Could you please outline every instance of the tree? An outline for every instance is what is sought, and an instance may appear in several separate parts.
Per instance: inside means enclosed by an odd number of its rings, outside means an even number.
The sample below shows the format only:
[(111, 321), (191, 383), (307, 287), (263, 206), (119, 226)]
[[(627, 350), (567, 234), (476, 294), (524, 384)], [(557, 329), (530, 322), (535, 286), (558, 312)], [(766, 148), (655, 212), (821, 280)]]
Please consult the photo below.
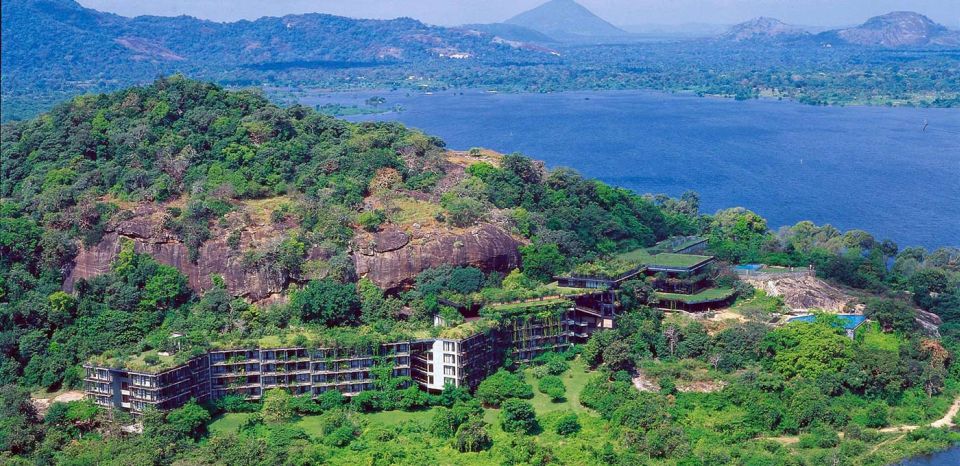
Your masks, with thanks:
[(292, 397), (288, 392), (282, 389), (277, 388), (266, 391), (263, 398), (263, 406), (261, 411), (265, 422), (272, 423), (280, 423), (288, 420), (294, 415), (291, 401)]
[(341, 284), (329, 279), (311, 281), (306, 287), (292, 294), (290, 309), (306, 321), (319, 321), (329, 326), (341, 326), (356, 322), (359, 314), (361, 304), (356, 292), (356, 287), (352, 284)]
[(864, 314), (869, 318), (878, 321), (885, 331), (909, 332), (916, 328), (916, 311), (910, 306), (904, 302), (888, 299), (871, 299), (867, 304)]
[(190, 437), (197, 440), (206, 433), (206, 425), (210, 421), (211, 417), (209, 412), (194, 401), (195, 400), (191, 400), (183, 406), (169, 412), (166, 417), (166, 422), (170, 424), (174, 430), (184, 437)]
[(553, 402), (563, 401), (565, 396), (566, 390), (565, 386), (559, 377), (552, 375), (548, 375), (542, 378), (541, 378), (538, 384), (538, 390), (550, 397)]
[(524, 382), (520, 377), (501, 368), (499, 371), (488, 377), (480, 383), (476, 390), (475, 397), (487, 406), (498, 406), (505, 400), (509, 398), (519, 398), (528, 399), (533, 397), (532, 387)]
[(487, 424), (479, 417), (474, 417), (469, 420), (460, 426), (457, 430), (454, 443), (458, 451), (463, 452), (478, 452), (488, 449), (492, 444), (492, 439), (488, 433), (486, 428)]
[(530, 278), (544, 282), (552, 281), (552, 277), (561, 271), (565, 265), (566, 261), (555, 244), (532, 244), (534, 245), (523, 246), (519, 248), (522, 257), (523, 273)]
[(0, 451), (9, 451), (16, 455), (25, 454), (33, 450), (37, 443), (42, 437), (42, 432), (37, 422), (37, 412), (30, 399), (29, 393), (26, 389), (12, 385), (2, 385), (0, 389)]
[(630, 370), (633, 366), (633, 357), (630, 345), (621, 338), (612, 342), (603, 352), (603, 360), (605, 365), (614, 371), (625, 370)]
[(172, 308), (186, 301), (190, 293), (186, 278), (177, 268), (158, 264), (154, 273), (147, 281), (144, 287), (144, 292), (140, 304), (149, 308), (161, 310)]
[(533, 407), (529, 402), (517, 399), (508, 399), (501, 404), (500, 420), (500, 424), (504, 431), (525, 434), (533, 432), (538, 425), (535, 412)]
[(828, 372), (841, 372), (852, 355), (851, 342), (843, 333), (842, 329), (832, 326), (831, 323), (822, 322), (819, 315), (816, 322), (793, 322), (771, 332), (766, 336), (764, 345), (771, 356), (769, 362), (772, 368), (788, 378), (799, 376), (813, 381), (822, 374)]
[(564, 436), (569, 436), (579, 431), (581, 427), (578, 418), (576, 414), (572, 412), (566, 412), (556, 422), (554, 429), (557, 434)]

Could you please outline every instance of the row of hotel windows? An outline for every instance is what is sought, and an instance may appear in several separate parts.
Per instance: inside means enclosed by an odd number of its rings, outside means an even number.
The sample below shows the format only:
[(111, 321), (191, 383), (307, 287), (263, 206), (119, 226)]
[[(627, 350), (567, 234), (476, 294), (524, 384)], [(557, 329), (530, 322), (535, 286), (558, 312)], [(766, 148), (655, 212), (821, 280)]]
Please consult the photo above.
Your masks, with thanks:
[[(246, 359), (254, 359), (261, 358), (265, 360), (288, 359), (304, 358), (311, 357), (316, 359), (333, 358), (339, 357), (344, 359), (357, 358), (359, 359), (371, 356), (375, 353), (369, 350), (361, 353), (344, 354), (342, 350), (330, 349), (321, 349), (310, 351), (303, 349), (298, 349), (294, 350), (277, 350), (221, 352), (216, 352), (210, 353), (210, 358), (212, 362), (220, 362), (231, 358)], [(403, 343), (389, 348), (388, 353), (405, 353), (409, 352), (409, 344)]]
[[(285, 364), (247, 364), (243, 370), (247, 372), (268, 372), (301, 371), (311, 370), (316, 371), (332, 371), (358, 369), (366, 369), (374, 366), (374, 362), (369, 359), (364, 360), (353, 360), (348, 362), (336, 363), (316, 362), (311, 365), (305, 362)], [(233, 373), (239, 372), (236, 368), (232, 369), (224, 366), (216, 366), (211, 370), (214, 375)], [(392, 362), (396, 365), (409, 365), (409, 357), (398, 357)], [(449, 362), (454, 363), (456, 359), (454, 355), (445, 355), (445, 362)]]

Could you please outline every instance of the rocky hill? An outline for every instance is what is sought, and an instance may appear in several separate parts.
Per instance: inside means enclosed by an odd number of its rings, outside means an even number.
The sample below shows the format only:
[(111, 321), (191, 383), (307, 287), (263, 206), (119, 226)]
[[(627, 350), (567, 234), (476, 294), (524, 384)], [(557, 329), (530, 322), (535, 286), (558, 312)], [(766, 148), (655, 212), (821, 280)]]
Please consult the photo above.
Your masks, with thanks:
[(737, 42), (750, 41), (777, 40), (786, 40), (802, 38), (810, 35), (809, 33), (801, 28), (784, 23), (777, 19), (766, 17), (759, 17), (733, 26), (720, 37), (723, 39)]
[(573, 0), (551, 0), (533, 9), (522, 13), (521, 13), (505, 21), (506, 24), (516, 25), (537, 31), (553, 38), (564, 40), (573, 40), (587, 38), (596, 38), (626, 36), (626, 32), (604, 20)]
[(923, 15), (913, 12), (901, 11), (871, 18), (861, 25), (856, 27), (834, 31), (826, 33), (828, 37), (833, 36), (845, 42), (857, 45), (891, 47), (926, 46), (960, 46), (960, 32), (951, 30)]
[(35, 234), (53, 241), (51, 255), (31, 268), (52, 267), (51, 277), (62, 277), (66, 290), (113, 271), (114, 261), (126, 247), (181, 270), (193, 291), (203, 292), (220, 282), (232, 294), (253, 301), (275, 300), (290, 287), (325, 277), (348, 283), (365, 277), (386, 290), (410, 286), (421, 271), (446, 264), (507, 272), (520, 266), (520, 249), (536, 237), (561, 244), (545, 254), (590, 254), (612, 245), (628, 248), (652, 243), (685, 227), (657, 206), (625, 190), (615, 190), (567, 171), (549, 172), (539, 163), (518, 155), (502, 155), (486, 151), (464, 153), (445, 150), (443, 142), (393, 123), (347, 123), (299, 106), (281, 109), (254, 92), (235, 92), (175, 76), (147, 86), (104, 95), (79, 97), (34, 120), (4, 124), (0, 195), (4, 226), (29, 239)]

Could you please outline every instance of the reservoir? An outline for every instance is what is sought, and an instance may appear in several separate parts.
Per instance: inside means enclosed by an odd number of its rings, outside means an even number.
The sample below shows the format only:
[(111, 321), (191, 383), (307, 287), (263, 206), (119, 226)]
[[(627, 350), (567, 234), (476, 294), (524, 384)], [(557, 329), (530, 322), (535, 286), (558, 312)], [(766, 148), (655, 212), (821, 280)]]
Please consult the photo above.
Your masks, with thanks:
[(325, 93), (301, 90), (295, 98), (305, 105), (341, 104), (363, 106), (366, 97), (383, 96), (385, 109), (401, 106), (403, 111), (349, 117), (353, 120), (395, 120), (443, 138), (452, 149), (480, 146), (503, 152), (518, 151), (554, 167), (567, 166), (608, 183), (644, 193), (665, 193), (675, 197), (690, 189), (701, 193), (701, 210), (705, 213), (740, 205), (766, 216), (772, 229), (806, 220), (833, 225), (841, 230), (864, 229), (879, 239), (891, 238), (901, 246), (960, 246), (960, 109), (932, 109), (876, 107), (820, 107), (775, 100), (739, 101), (643, 91), (600, 91), (541, 94), (504, 94), (478, 91), (423, 93), (402, 90), (358, 93)]

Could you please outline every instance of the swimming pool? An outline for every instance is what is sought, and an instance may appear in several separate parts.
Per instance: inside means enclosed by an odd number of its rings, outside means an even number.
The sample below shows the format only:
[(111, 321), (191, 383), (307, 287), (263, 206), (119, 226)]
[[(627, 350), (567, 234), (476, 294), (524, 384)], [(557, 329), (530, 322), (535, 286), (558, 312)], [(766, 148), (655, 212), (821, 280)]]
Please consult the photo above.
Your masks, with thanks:
[(765, 266), (762, 264), (741, 264), (736, 266), (733, 268), (737, 271), (754, 272), (759, 270)]
[[(860, 326), (866, 319), (865, 315), (853, 314), (837, 314), (838, 315), (834, 315), (843, 321), (843, 328), (846, 330), (853, 330)], [(790, 318), (787, 322), (814, 322), (816, 319), (816, 315), (805, 315)]]

